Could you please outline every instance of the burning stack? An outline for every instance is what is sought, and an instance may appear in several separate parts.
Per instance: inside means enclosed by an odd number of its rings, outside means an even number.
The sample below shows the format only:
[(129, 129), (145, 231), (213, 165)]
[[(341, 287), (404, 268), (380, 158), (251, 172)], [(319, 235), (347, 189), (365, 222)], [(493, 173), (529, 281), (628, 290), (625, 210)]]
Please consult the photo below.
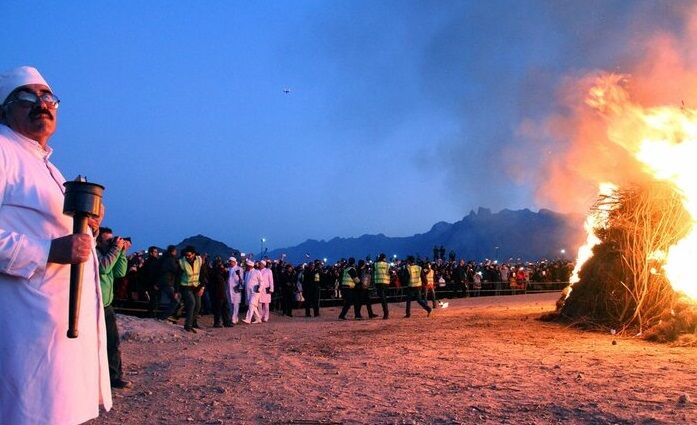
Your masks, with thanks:
[(657, 340), (673, 340), (681, 333), (694, 334), (697, 326), (697, 279), (693, 263), (697, 258), (697, 169), (697, 111), (667, 106), (644, 108), (630, 100), (626, 76), (606, 75), (597, 79), (585, 102), (602, 117), (608, 139), (625, 150), (639, 162), (646, 177), (642, 182), (620, 188), (604, 185), (587, 221), (588, 241), (580, 250), (574, 277), (559, 303), (559, 316), (564, 319), (639, 333)]

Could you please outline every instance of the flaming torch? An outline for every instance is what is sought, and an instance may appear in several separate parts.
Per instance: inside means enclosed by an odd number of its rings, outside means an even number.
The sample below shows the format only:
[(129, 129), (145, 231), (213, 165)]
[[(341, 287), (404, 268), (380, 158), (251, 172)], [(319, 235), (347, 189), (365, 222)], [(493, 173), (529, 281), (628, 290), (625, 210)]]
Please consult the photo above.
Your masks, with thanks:
[[(88, 224), (88, 218), (99, 216), (102, 197), (104, 187), (98, 184), (87, 182), (84, 177), (79, 176), (73, 181), (64, 182), (65, 189), (65, 198), (64, 202), (63, 213), (73, 217), (73, 234), (80, 234), (86, 232)], [(78, 338), (78, 327), (80, 303), (80, 298), (83, 269), (83, 263), (71, 264), (70, 275), (69, 312), (67, 338)]]

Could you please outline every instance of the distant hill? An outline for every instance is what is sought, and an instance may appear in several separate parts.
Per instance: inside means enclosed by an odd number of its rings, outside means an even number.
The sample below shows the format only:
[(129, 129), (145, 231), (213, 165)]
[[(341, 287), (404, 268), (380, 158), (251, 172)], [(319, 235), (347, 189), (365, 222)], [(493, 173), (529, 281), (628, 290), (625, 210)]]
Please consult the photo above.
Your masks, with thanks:
[(203, 254), (207, 253), (210, 259), (219, 256), (226, 260), (231, 256), (235, 256), (239, 258), (240, 252), (239, 250), (231, 248), (223, 243), (199, 234), (185, 239), (176, 245), (179, 254), (181, 254), (181, 250), (185, 247), (189, 245), (193, 246), (199, 254)]
[(268, 253), (269, 258), (280, 258), (284, 253), (290, 262), (301, 262), (317, 258), (326, 258), (331, 262), (350, 256), (361, 258), (369, 255), (373, 257), (382, 252), (389, 256), (396, 254), (401, 258), (411, 255), (433, 258), (433, 248), (443, 246), (446, 251), (446, 257), (451, 250), (455, 252), (456, 257), (480, 261), (488, 258), (503, 261), (510, 258), (531, 261), (545, 258), (549, 259), (560, 257), (562, 248), (567, 251), (566, 256), (573, 257), (575, 253), (570, 251), (579, 245), (583, 236), (583, 217), (579, 215), (566, 215), (543, 209), (538, 212), (533, 212), (527, 209), (513, 211), (505, 209), (497, 213), (493, 213), (488, 209), (481, 208), (476, 212), (472, 211), (460, 221), (454, 223), (438, 222), (428, 232), (407, 237), (388, 237), (383, 234), (365, 235), (355, 238), (341, 238), (337, 237), (327, 241), (310, 239), (294, 247), (273, 250)]

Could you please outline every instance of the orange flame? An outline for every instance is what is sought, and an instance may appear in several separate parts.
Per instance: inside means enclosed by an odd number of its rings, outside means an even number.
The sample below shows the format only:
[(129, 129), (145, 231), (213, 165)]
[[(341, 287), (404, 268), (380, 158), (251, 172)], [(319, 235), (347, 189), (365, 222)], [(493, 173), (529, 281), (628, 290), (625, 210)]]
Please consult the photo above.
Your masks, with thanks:
[(684, 205), (692, 220), (690, 233), (665, 253), (652, 253), (652, 258), (659, 258), (665, 255), (664, 266), (666, 276), (675, 290), (684, 293), (693, 299), (697, 299), (697, 280), (693, 277), (692, 262), (697, 256), (697, 165), (697, 110), (667, 106), (644, 108), (631, 101), (629, 94), (623, 86), (627, 79), (625, 76), (607, 75), (598, 79), (597, 84), (591, 89), (586, 103), (603, 114), (607, 124), (607, 136), (609, 140), (624, 148), (643, 164), (643, 171), (654, 179), (669, 182), (682, 197)]

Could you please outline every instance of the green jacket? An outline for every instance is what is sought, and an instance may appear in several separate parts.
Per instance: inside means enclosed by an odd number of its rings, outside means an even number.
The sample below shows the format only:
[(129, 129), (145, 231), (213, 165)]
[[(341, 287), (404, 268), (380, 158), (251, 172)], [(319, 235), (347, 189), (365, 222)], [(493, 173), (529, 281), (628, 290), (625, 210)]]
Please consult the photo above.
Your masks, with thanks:
[(127, 272), (127, 259), (124, 251), (112, 245), (107, 252), (103, 254), (99, 248), (97, 248), (97, 254), (99, 265), (99, 273), (103, 304), (106, 307), (111, 305), (114, 297), (114, 280), (125, 276)]

